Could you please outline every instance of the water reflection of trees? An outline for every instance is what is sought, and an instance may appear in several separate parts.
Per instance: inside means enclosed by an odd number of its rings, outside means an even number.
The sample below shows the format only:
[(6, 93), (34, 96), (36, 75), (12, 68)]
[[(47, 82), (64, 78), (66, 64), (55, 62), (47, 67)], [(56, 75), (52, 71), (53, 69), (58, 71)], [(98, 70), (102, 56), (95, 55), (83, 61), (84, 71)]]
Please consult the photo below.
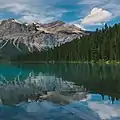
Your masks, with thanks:
[[(115, 101), (118, 100), (119, 100), (119, 98), (112, 96), (108, 96), (108, 98), (112, 103), (113, 105)], [(102, 100), (105, 100), (105, 95), (104, 94), (100, 94), (102, 98)]]
[(62, 69), (58, 74), (61, 72), (62, 72), (62, 76), (67, 80), (73, 81), (79, 85), (83, 85), (89, 91), (93, 93), (98, 93), (110, 96), (112, 101), (114, 101), (116, 99), (120, 98), (120, 76), (119, 72), (120, 70), (120, 66), (114, 65), (106, 65), (90, 64), (82, 64), (80, 65), (76, 64), (71, 64), (69, 67), (69, 64), (66, 68), (65, 66), (65, 70), (61, 68), (59, 69)]
[(120, 66), (118, 65), (109, 65), (105, 64), (101, 65), (95, 64), (45, 64), (37, 65), (33, 64), (35, 65), (22, 65), (23, 68), (29, 68), (27, 67), (34, 69), (35, 72), (40, 71), (46, 74), (47, 73), (52, 74), (50, 75), (55, 75), (62, 78), (63, 80), (72, 81), (76, 83), (76, 84), (80, 86), (83, 85), (89, 91), (92, 93), (97, 93), (110, 96), (111, 100), (113, 101), (120, 98), (120, 75), (119, 70), (120, 72)]

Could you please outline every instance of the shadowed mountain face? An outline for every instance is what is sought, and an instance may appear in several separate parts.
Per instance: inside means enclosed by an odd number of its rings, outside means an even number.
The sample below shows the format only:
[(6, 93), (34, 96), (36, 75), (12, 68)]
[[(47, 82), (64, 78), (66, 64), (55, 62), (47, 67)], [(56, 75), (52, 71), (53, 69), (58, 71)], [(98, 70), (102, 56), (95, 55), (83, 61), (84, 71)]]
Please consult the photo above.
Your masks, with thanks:
[(88, 33), (82, 30), (74, 25), (67, 24), (61, 21), (56, 21), (51, 23), (45, 24), (38, 23), (28, 24), (23, 24), (14, 19), (9, 19), (7, 20), (3, 20), (0, 24), (0, 51), (3, 56), (12, 56), (25, 53), (36, 51), (40, 51), (45, 49), (48, 48), (53, 48), (56, 46), (58, 46), (67, 42), (69, 42), (73, 40), (74, 39), (82, 37), (83, 35), (87, 35)]

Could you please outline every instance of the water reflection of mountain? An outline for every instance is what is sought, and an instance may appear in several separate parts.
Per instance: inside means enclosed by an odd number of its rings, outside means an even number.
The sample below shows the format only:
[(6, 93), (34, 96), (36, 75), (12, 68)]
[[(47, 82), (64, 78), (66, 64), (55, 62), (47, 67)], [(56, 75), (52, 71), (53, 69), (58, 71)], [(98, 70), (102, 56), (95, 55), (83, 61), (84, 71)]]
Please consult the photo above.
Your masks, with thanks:
[[(18, 68), (8, 65), (8, 67), (7, 69), (5, 65), (5, 67), (1, 67), (2, 69), (0, 73), (0, 97), (3, 103), (6, 104), (13, 104), (18, 103), (25, 100), (28, 100), (28, 98), (32, 99), (37, 100), (39, 99), (40, 95), (44, 95), (45, 93), (45, 91), (58, 91), (63, 94), (71, 94), (77, 92), (84, 92), (85, 89), (82, 87), (75, 85), (75, 83), (73, 82), (62, 80), (62, 78), (60, 77), (56, 77), (55, 75), (51, 75), (48, 73), (37, 72), (33, 70), (27, 70), (22, 68)], [(6, 74), (7, 71), (11, 70), (13, 71), (11, 72)]]
[[(19, 64), (15, 65), (1, 65), (0, 68), (0, 73), (1, 85), (7, 88), (9, 83), (10, 84), (9, 89), (12, 85), (16, 86), (19, 85), (19, 91), (23, 92), (25, 94), (31, 93), (35, 93), (40, 94), (41, 89), (50, 91), (56, 89), (69, 89), (73, 88), (73, 82), (79, 86), (74, 86), (74, 89), (82, 85), (89, 91), (96, 94), (97, 93), (101, 94), (101, 98), (104, 99), (104, 95), (108, 95), (109, 99), (113, 101), (120, 98), (120, 87), (119, 89), (120, 83), (120, 79), (119, 81), (120, 76), (119, 72), (120, 68), (120, 66), (112, 65), (102, 65), (102, 66), (95, 64)], [(18, 86), (14, 89), (18, 90)], [(3, 89), (2, 86), (1, 89)]]
[(102, 96), (107, 95), (108, 95), (111, 100), (114, 101), (115, 99), (119, 99), (120, 97), (120, 77), (119, 70), (120, 72), (120, 66), (118, 65), (108, 65), (102, 64), (104, 65), (92, 64), (45, 64), (39, 64), (41, 65), (35, 64), (31, 65), (27, 64), (28, 65), (19, 65), (20, 68), (29, 69), (27, 70), (31, 69), (37, 73), (39, 71), (41, 71), (43, 73), (58, 76), (56, 77), (60, 77), (64, 80), (75, 82), (76, 84), (80, 86), (83, 85), (89, 91), (92, 93), (97, 93), (101, 94), (102, 98), (105, 98)]

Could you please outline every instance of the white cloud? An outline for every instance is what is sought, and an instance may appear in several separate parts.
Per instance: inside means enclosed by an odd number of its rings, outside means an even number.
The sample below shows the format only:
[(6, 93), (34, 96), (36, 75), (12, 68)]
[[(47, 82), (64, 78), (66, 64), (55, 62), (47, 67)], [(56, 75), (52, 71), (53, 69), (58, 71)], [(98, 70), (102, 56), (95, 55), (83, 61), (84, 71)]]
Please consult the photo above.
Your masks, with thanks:
[(31, 0), (0, 0), (0, 10), (4, 10), (3, 9), (9, 12), (11, 12), (18, 15), (19, 16), (21, 16), (20, 20), (24, 20), (25, 22), (29, 22), (33, 21), (32, 22), (36, 20), (38, 21), (45, 22), (50, 22), (48, 21), (59, 19), (63, 14), (67, 12), (67, 10), (63, 9), (55, 8), (54, 5), (58, 2), (62, 0), (55, 0), (57, 1), (53, 0), (49, 1), (43, 0), (33, 0), (35, 1)]
[(74, 24), (75, 26), (83, 30), (86, 30), (82, 25), (78, 24)]
[(27, 12), (32, 12), (32, 11), (27, 5), (18, 3), (14, 3), (12, 4), (5, 4), (1, 6), (0, 5), (0, 10), (3, 9), (8, 10), (6, 11), (13, 12), (15, 14), (19, 14), (17, 15), (21, 14), (25, 14)]
[(101, 0), (90, 0), (92, 1), (88, 0), (83, 0), (78, 4), (83, 5), (89, 5), (87, 4), (92, 5), (98, 5), (102, 4)]
[(98, 8), (96, 7), (92, 9), (92, 11), (87, 15), (89, 16), (86, 16), (83, 20), (82, 18), (81, 24), (89, 25), (100, 24), (105, 22), (109, 20), (110, 20), (111, 16), (112, 18), (112, 13), (111, 13), (108, 11), (101, 8)]
[(120, 0), (79, 0), (81, 1), (77, 4), (82, 5), (83, 5), (88, 9), (84, 9), (86, 12), (87, 14), (89, 11), (89, 10), (97, 6), (97, 7), (101, 8), (106, 9), (112, 13), (113, 14), (113, 18), (120, 16), (120, 11), (119, 13), (120, 9)]
[(99, 115), (102, 120), (106, 120), (110, 119), (114, 120), (112, 119), (116, 118), (120, 116), (120, 108), (117, 107), (117, 106), (105, 104), (101, 104), (98, 102), (88, 102), (88, 107), (94, 111)]
[(120, 9), (120, 4), (118, 3), (119, 4), (115, 3), (111, 3), (103, 5), (103, 7), (110, 10), (110, 12), (111, 10), (114, 16), (115, 17), (116, 17), (120, 16), (120, 11), (119, 13)]
[(92, 1), (88, 0), (79, 0), (82, 1), (77, 4), (84, 5), (91, 5), (93, 8), (93, 6), (105, 4), (105, 3), (109, 1), (107, 0), (90, 0)]
[(75, 25), (77, 27), (83, 30), (87, 30), (81, 23), (80, 25), (80, 20), (76, 20), (78, 21), (69, 22), (69, 24)]
[(23, 22), (31, 23), (34, 22), (38, 22), (45, 23), (53, 21), (55, 18), (51, 16), (52, 17), (40, 16), (36, 14), (30, 14), (22, 16), (19, 20)]
[[(83, 9), (82, 12), (80, 12), (79, 23), (80, 24), (81, 24), (85, 27), (92, 26), (90, 25), (94, 26), (92, 25), (96, 26), (100, 26), (98, 27), (105, 25), (103, 24), (109, 21), (109, 20), (113, 20), (117, 17), (120, 17), (120, 0), (78, 0), (81, 2), (78, 2), (78, 6), (79, 4), (81, 8), (81, 5)], [(97, 10), (97, 13), (91, 14), (90, 10), (91, 11), (94, 7), (95, 9), (97, 6), (96, 12)], [(81, 19), (81, 13), (84, 13), (83, 16), (87, 16), (86, 17), (82, 17)]]

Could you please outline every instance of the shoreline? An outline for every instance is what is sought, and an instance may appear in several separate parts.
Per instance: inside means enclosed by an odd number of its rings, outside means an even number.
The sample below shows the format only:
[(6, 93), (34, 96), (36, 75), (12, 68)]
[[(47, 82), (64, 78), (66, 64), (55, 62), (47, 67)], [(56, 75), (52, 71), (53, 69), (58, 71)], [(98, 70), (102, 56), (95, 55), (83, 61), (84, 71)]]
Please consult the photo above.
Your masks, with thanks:
[(10, 64), (14, 63), (12, 64), (17, 63), (30, 64), (54, 64), (60, 63), (63, 64), (61, 63), (65, 64), (64, 63), (68, 64), (66, 63), (71, 64), (120, 64), (120, 61), (114, 60), (110, 60), (112, 61), (108, 60), (108, 61), (104, 60), (100, 60), (96, 61), (92, 60), (90, 61), (0, 61), (0, 65), (2, 63), (6, 63)]
[(47, 64), (55, 64), (60, 63), (64, 63), (68, 64), (66, 63), (71, 64), (69, 63), (74, 64), (120, 64), (120, 61), (112, 60), (114, 61), (107, 60), (109, 61), (102, 60), (98, 60), (100, 61), (12, 61), (4, 62), (0, 62), (1, 63), (24, 63), (28, 64), (26, 63), (31, 64), (36, 64), (34, 63), (39, 64), (44, 64), (42, 63)]

